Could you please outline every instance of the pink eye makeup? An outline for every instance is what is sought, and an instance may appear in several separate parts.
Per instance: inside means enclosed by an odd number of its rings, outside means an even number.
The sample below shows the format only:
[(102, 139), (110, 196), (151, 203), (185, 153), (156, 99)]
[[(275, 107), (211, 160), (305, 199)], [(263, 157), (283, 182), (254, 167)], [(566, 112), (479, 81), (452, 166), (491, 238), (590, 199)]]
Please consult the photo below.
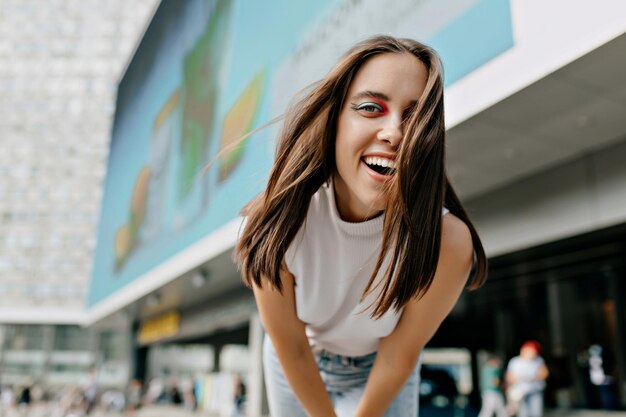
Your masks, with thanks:
[(356, 111), (363, 113), (367, 117), (372, 117), (386, 114), (389, 111), (386, 105), (383, 101), (373, 98), (368, 99), (370, 100), (359, 103), (351, 103), (351, 108)]

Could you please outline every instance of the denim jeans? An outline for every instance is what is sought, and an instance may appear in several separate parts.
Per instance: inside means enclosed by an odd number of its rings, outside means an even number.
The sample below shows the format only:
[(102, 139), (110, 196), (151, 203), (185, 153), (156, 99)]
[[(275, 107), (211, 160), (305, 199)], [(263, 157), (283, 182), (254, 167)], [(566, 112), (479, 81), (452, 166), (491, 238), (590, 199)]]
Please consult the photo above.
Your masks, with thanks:
[(543, 417), (543, 392), (539, 391), (526, 395), (520, 402), (517, 414), (518, 417)]
[[(353, 417), (358, 404), (363, 394), (367, 380), (377, 353), (356, 357), (350, 357), (334, 354), (323, 350), (315, 353), (315, 357), (323, 380), (338, 417)], [(267, 394), (271, 417), (307, 417), (306, 413), (295, 396), (284, 375), (280, 364), (270, 340), (266, 334), (264, 344), (264, 371)], [(417, 417), (418, 413), (419, 377), (420, 360), (405, 385), (385, 413), (385, 417)]]
[(482, 393), (482, 406), (478, 417), (491, 417), (495, 414), (496, 417), (508, 417), (505, 400), (503, 393), (499, 391), (485, 390)]

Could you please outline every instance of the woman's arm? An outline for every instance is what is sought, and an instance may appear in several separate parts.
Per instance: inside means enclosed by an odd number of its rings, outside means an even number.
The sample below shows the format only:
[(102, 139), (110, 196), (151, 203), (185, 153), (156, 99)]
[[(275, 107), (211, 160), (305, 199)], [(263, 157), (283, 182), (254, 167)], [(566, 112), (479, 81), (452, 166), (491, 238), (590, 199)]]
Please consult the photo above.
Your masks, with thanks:
[(443, 320), (453, 308), (465, 285), (472, 265), (473, 249), (470, 232), (466, 225), (453, 215), (447, 214), (443, 219), (440, 255), (436, 272), (432, 283), (426, 294), (419, 300), (413, 299), (405, 307), (402, 315), (394, 331), (380, 342), (378, 353), (355, 417), (375, 417), (382, 416), (405, 384), (415, 367), (421, 351), (434, 334)]
[(286, 272), (281, 274), (281, 279), (283, 286), (282, 294), (270, 285), (268, 281), (264, 280), (262, 289), (255, 285), (253, 289), (262, 322), (273, 344), (287, 380), (294, 393), (310, 417), (335, 417), (333, 405), (323, 383), (306, 335), (304, 323), (297, 317), (295, 304), (294, 279), (292, 274)]

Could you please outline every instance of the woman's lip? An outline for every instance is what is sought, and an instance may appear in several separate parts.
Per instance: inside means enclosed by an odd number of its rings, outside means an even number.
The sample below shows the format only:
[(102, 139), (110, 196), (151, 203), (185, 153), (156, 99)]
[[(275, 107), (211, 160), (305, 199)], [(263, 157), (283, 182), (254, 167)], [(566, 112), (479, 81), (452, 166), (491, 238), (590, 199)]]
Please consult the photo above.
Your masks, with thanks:
[(362, 159), (361, 162), (364, 166), (368, 174), (375, 180), (379, 182), (386, 182), (392, 179), (394, 175), (383, 175), (371, 169)]

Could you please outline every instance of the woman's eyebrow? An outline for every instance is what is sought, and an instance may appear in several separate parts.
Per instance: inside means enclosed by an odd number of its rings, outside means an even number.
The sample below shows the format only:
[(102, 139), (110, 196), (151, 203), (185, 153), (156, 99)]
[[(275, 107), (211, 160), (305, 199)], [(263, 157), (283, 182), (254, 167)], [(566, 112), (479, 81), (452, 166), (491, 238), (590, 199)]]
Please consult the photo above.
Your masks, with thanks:
[[(358, 93), (351, 97), (351, 100), (356, 100), (373, 97), (373, 98), (377, 98), (385, 101), (390, 102), (391, 100), (388, 96), (382, 93), (368, 90), (366, 90)], [(409, 104), (410, 107), (414, 107), (418, 102), (417, 100), (412, 100)]]
[(386, 101), (390, 101), (389, 97), (382, 93), (366, 90), (368, 91), (363, 91), (356, 94), (351, 98), (353, 100), (357, 100), (365, 98), (372, 97), (380, 99)]

